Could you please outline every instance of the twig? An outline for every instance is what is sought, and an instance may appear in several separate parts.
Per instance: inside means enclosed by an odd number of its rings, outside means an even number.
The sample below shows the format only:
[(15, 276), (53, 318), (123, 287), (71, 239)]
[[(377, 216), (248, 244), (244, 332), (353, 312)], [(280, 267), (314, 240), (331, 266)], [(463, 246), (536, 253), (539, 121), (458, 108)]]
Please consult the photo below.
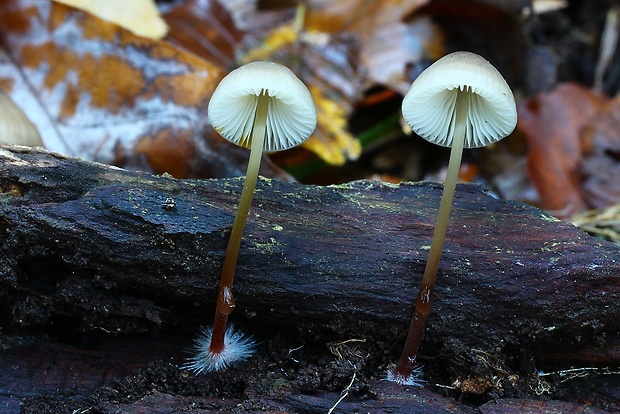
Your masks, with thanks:
[(331, 414), (338, 404), (346, 398), (354, 382), (356, 377), (356, 373), (354, 371), (351, 381), (347, 387), (342, 391), (341, 396), (337, 401), (330, 409), (327, 414)]

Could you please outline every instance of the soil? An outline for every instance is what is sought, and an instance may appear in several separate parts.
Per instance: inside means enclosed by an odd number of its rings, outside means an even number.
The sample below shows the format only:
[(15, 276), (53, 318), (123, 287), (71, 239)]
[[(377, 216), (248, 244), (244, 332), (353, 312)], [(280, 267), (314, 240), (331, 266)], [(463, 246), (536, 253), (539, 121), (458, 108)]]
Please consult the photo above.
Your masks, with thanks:
[[(78, 378), (87, 369), (92, 380), (60, 388), (57, 378), (52, 373), (47, 393), (29, 396), (21, 401), (21, 413), (122, 413), (145, 412), (228, 412), (232, 413), (287, 412), (325, 412), (325, 403), (335, 406), (341, 391), (348, 389), (348, 403), (378, 399), (385, 374), (398, 355), (400, 343), (361, 338), (340, 338), (334, 333), (289, 332), (249, 329), (260, 343), (256, 354), (248, 360), (221, 372), (195, 375), (181, 368), (192, 349), (187, 346), (193, 340), (185, 333), (180, 337), (172, 333), (163, 333), (146, 337), (97, 335), (90, 334), (70, 344), (52, 340), (48, 352), (34, 354), (37, 360), (53, 352), (66, 352), (67, 347), (90, 358), (91, 367), (73, 367), (76, 361), (51, 358), (47, 366), (50, 371), (59, 370)], [(552, 398), (616, 413), (619, 408), (620, 376), (600, 370), (578, 373), (570, 381), (559, 374), (542, 377), (533, 368), (533, 362), (526, 356), (507, 370), (502, 361), (480, 358), (478, 367), (443, 354), (436, 344), (426, 343), (422, 351), (424, 387), (407, 390), (416, 393), (424, 389), (452, 399), (463, 410), (478, 412), (475, 408), (491, 401), (508, 398), (545, 401)], [(290, 398), (302, 399), (320, 395), (327, 395), (320, 403), (300, 403), (300, 411), (291, 411)], [(24, 340), (26, 349), (36, 341), (49, 341), (53, 338), (40, 337)], [(429, 406), (430, 412), (443, 412)], [(124, 370), (126, 375), (113, 375)], [(92, 366), (100, 366), (93, 373)]]

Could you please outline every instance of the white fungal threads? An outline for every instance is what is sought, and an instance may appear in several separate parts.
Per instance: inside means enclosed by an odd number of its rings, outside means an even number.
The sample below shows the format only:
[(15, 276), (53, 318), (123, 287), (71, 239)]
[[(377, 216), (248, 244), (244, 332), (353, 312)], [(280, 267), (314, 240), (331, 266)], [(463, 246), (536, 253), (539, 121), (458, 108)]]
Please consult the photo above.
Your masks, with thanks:
[(417, 366), (412, 370), (411, 374), (405, 377), (394, 372), (394, 370), (389, 370), (386, 378), (388, 381), (395, 382), (401, 385), (404, 385), (420, 387), (423, 386), (426, 381), (422, 379), (423, 372), (421, 366)]
[(252, 337), (246, 336), (240, 332), (234, 330), (234, 328), (231, 324), (226, 330), (224, 342), (225, 345), (223, 351), (219, 353), (212, 353), (209, 349), (211, 341), (212, 332), (212, 328), (205, 328), (201, 334), (194, 341), (193, 352), (195, 355), (187, 360), (189, 361), (180, 368), (192, 371), (197, 374), (225, 369), (231, 363), (248, 359), (255, 351), (257, 345)]

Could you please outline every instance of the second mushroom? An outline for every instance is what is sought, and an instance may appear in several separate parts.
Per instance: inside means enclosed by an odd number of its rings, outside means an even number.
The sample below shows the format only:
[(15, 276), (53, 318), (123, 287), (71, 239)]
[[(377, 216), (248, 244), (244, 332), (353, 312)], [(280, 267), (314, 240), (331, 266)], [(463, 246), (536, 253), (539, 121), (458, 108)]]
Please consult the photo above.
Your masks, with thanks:
[(388, 373), (388, 379), (402, 384), (415, 385), (420, 384), (415, 368), (417, 355), (422, 339), (426, 321), (430, 313), (434, 292), (434, 287), (447, 228), (462, 156), (463, 148), (474, 148), (487, 146), (509, 135), (516, 128), (517, 116), (515, 101), (510, 88), (500, 73), (485, 59), (471, 52), (454, 52), (438, 60), (417, 77), (402, 102), (402, 112), (405, 120), (416, 134), (434, 144), (451, 148), (450, 158), (431, 246), (404, 349), (395, 368)]

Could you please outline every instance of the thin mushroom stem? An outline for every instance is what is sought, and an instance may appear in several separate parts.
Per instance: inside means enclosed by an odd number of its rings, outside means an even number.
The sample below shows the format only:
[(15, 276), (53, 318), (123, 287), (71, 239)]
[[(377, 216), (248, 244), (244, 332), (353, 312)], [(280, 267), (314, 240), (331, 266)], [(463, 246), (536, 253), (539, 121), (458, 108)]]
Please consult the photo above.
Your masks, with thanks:
[(209, 351), (213, 354), (221, 353), (225, 346), (224, 341), (227, 324), (228, 316), (234, 309), (235, 303), (232, 291), (236, 265), (243, 233), (256, 185), (266, 132), (266, 123), (268, 111), (269, 96), (264, 93), (259, 94), (250, 145), (250, 156), (242, 193), (225, 256), (220, 282), (217, 300), (214, 324)]
[(411, 376), (415, 366), (415, 362), (424, 332), (425, 324), (430, 313), (434, 294), (434, 287), (448, 224), (461, 162), (467, 125), (467, 117), (469, 109), (469, 92), (457, 90), (454, 137), (452, 144), (447, 174), (445, 181), (428, 259), (417, 298), (415, 304), (415, 308), (405, 345), (400, 358), (392, 374), (398, 382), (406, 382)]

